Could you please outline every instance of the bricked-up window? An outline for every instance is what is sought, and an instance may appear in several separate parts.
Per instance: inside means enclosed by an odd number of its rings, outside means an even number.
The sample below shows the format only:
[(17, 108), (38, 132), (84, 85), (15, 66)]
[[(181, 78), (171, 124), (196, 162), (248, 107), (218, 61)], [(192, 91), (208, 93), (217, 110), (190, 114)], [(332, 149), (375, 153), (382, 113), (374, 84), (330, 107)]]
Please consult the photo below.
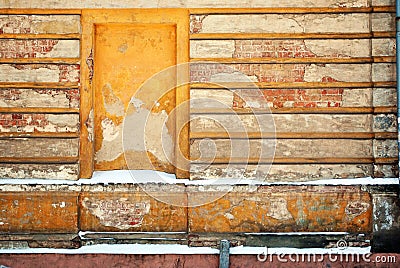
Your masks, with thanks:
[[(81, 92), (81, 119), (83, 123), (81, 131), (81, 177), (90, 177), (93, 170), (138, 169), (158, 170), (176, 174), (177, 178), (188, 177), (188, 170), (178, 169), (175, 164), (181, 160), (175, 157), (177, 148), (184, 151), (184, 155), (188, 155), (188, 126), (181, 123), (188, 121), (189, 111), (172, 114), (175, 107), (189, 99), (188, 86), (182, 86), (163, 93), (161, 85), (171, 83), (175, 84), (181, 79), (180, 74), (172, 73), (156, 83), (150, 83), (147, 89), (143, 83), (152, 76), (172, 66), (188, 61), (188, 10), (179, 10), (157, 10), (151, 12), (140, 10), (112, 11), (83, 11), (83, 33), (82, 56), (88, 64), (82, 69), (83, 86), (89, 89)], [(165, 127), (169, 151), (163, 149), (163, 141), (153, 132), (160, 132), (160, 125)], [(131, 143), (127, 146), (126, 139), (127, 135), (131, 135)], [(132, 125), (128, 132), (128, 120)], [(176, 129), (180, 129), (183, 127), (178, 136)]]

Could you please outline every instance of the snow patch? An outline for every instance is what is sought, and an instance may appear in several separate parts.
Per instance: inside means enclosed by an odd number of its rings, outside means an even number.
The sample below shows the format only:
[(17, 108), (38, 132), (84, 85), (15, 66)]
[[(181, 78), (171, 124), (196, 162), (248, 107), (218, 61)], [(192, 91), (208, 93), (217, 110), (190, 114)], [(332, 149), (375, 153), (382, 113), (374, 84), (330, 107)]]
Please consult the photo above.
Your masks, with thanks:
[(57, 185), (79, 185), (112, 184), (147, 183), (177, 184), (192, 185), (202, 185), (206, 186), (213, 185), (298, 185), (399, 185), (399, 178), (372, 178), (372, 177), (348, 179), (335, 179), (317, 180), (294, 182), (266, 182), (257, 180), (224, 178), (205, 180), (199, 180), (177, 179), (175, 175), (163, 172), (150, 170), (113, 170), (111, 171), (100, 171), (94, 172), (91, 179), (80, 179), (75, 181), (69, 180), (34, 179), (0, 179), (0, 185), (28, 185), (39, 184), (48, 185), (52, 184)]
[[(46, 253), (63, 254), (129, 254), (133, 255), (148, 254), (213, 254), (219, 254), (219, 250), (208, 247), (190, 247), (185, 245), (173, 244), (164, 245), (160, 244), (120, 244), (116, 245), (102, 244), (86, 246), (84, 246), (78, 249), (65, 249), (43, 248), (6, 249), (0, 249), (0, 254), (42, 254)], [(239, 246), (237, 247), (230, 248), (230, 254), (237, 255), (254, 255), (266, 253), (265, 252), (267, 248), (269, 254), (369, 254), (371, 251), (371, 247), (350, 247), (345, 249), (333, 248), (276, 248), (256, 247)]]

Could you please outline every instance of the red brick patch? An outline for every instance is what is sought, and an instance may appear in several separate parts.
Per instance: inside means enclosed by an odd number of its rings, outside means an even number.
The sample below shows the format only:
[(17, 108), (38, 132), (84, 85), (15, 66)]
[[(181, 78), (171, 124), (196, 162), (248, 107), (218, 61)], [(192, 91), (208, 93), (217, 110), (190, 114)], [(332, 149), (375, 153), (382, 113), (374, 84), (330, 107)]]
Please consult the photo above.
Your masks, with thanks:
[(2, 128), (23, 127), (29, 126), (40, 127), (44, 127), (48, 125), (49, 123), (47, 119), (45, 114), (0, 114), (0, 125)]
[(234, 95), (233, 106), (235, 108), (244, 108), (248, 107), (255, 108), (267, 108), (265, 107), (281, 108), (285, 107), (290, 108), (297, 107), (301, 108), (324, 107), (338, 107), (342, 106), (343, 98), (343, 89), (263, 89), (259, 91), (252, 89), (247, 90), (241, 89), (243, 90), (236, 90)]
[[(192, 82), (209, 82), (213, 75), (224, 73), (227, 74), (232, 74), (236, 72), (240, 72), (245, 75), (258, 82), (304, 82), (305, 69), (308, 64), (229, 64), (222, 65), (220, 64), (192, 64), (190, 73)], [(223, 81), (227, 83), (232, 81)]]
[(207, 15), (191, 15), (190, 18), (190, 33), (193, 34), (201, 32), (202, 28), (202, 22), (206, 16)]
[(0, 58), (34, 58), (52, 51), (55, 45), (58, 44), (58, 40), (42, 39), (28, 40), (24, 40), (6, 39), (4, 40), (0, 40)]
[(235, 40), (235, 51), (233, 57), (236, 58), (312, 58), (317, 56), (306, 47), (304, 40)]

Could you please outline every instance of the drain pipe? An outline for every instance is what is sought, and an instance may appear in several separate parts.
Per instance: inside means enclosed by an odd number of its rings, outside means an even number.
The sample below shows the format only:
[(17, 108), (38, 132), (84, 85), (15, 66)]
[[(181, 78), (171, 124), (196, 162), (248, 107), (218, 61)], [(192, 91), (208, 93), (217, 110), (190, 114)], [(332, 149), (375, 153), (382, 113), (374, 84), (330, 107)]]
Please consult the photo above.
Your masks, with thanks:
[(396, 78), (397, 100), (397, 123), (398, 121), (397, 128), (398, 136), (397, 140), (398, 146), (398, 154), (399, 158), (398, 162), (399, 170), (400, 172), (400, 0), (396, 0)]

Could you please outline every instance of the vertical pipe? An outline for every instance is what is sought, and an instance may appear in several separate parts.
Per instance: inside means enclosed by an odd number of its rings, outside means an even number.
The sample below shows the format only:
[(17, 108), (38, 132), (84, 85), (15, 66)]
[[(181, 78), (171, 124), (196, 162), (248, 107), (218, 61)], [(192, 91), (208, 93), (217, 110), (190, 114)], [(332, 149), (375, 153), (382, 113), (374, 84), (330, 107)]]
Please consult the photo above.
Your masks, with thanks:
[(396, 0), (396, 78), (397, 100), (397, 119), (398, 125), (397, 129), (398, 135), (397, 141), (398, 145), (398, 150), (399, 162), (398, 160), (399, 171), (400, 173), (400, 0)]
[(221, 240), (220, 243), (220, 255), (219, 264), (219, 268), (229, 268), (229, 260), (230, 242), (227, 240)]

